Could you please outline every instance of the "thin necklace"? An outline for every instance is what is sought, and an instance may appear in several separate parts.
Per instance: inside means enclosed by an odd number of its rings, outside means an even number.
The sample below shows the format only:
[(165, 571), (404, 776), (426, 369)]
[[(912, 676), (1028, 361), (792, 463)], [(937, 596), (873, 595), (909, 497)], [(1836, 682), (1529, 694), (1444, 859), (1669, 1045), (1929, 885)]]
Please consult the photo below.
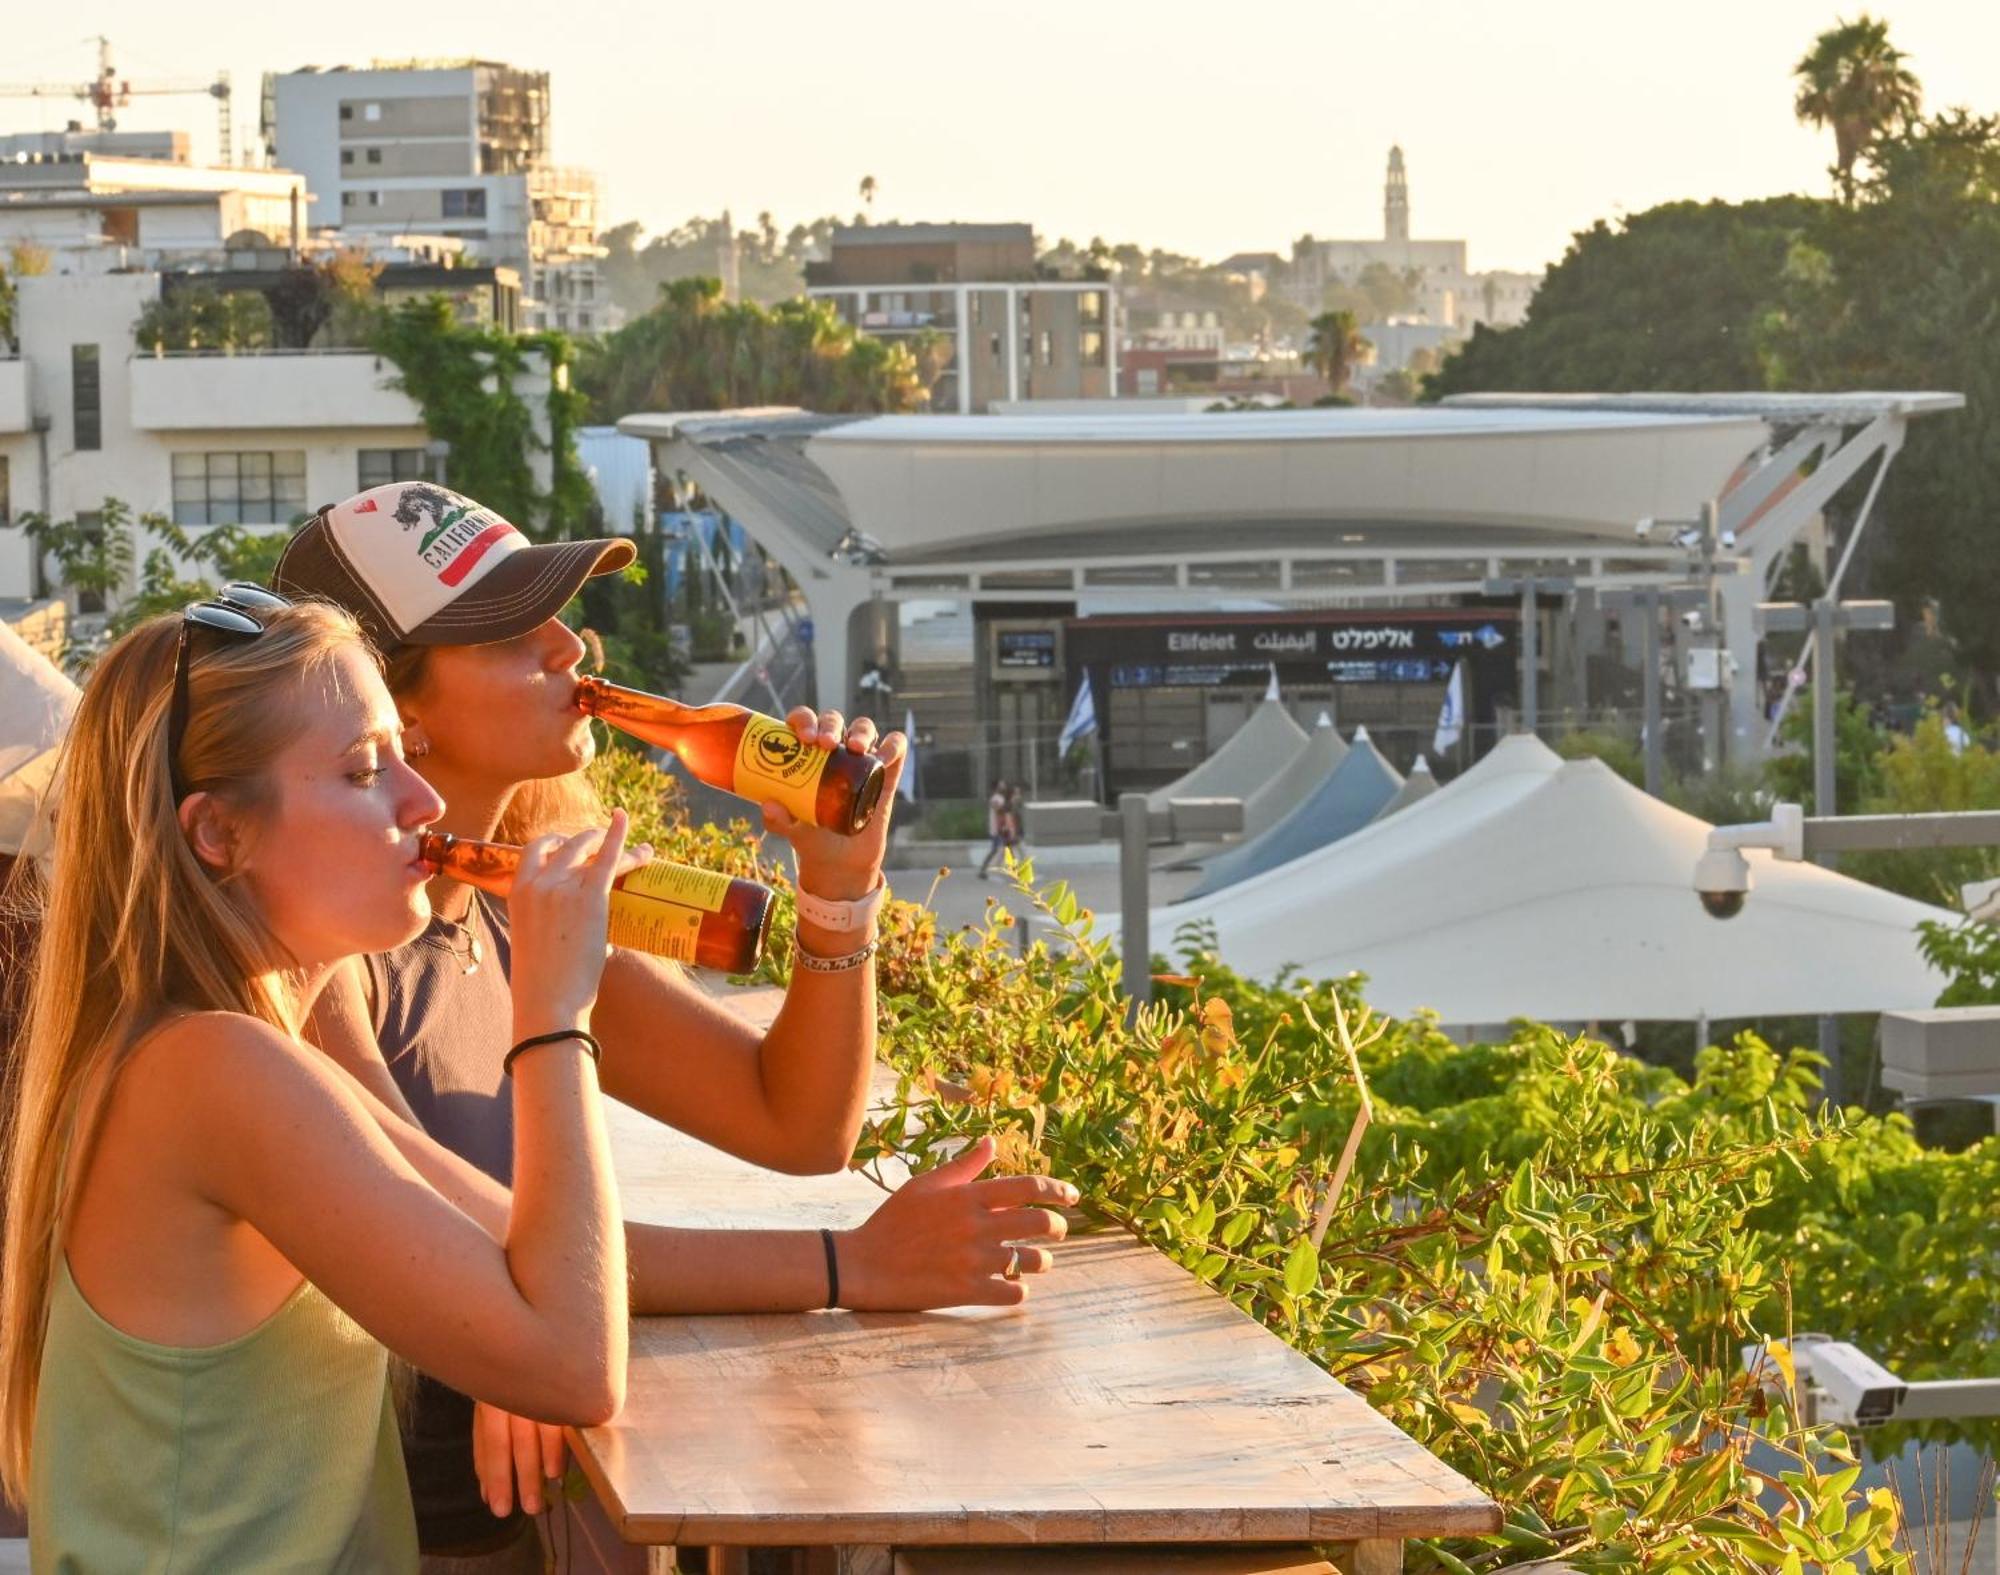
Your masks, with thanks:
[(479, 940), (467, 923), (434, 913), (434, 918), (455, 933), (462, 945), (447, 937), (445, 943), (446, 950), (460, 961), (463, 974), (469, 976), (477, 971), (483, 961), (483, 950)]

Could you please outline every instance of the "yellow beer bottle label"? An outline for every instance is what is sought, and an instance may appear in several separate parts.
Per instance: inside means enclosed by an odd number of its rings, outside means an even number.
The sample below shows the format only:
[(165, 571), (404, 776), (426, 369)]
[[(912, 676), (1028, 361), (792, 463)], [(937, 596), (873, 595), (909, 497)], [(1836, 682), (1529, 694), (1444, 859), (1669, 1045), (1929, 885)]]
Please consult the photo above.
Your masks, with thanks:
[(649, 864), (625, 877), (611, 895), (608, 938), (613, 945), (691, 964), (694, 960), (703, 914), (721, 911), (730, 889), (730, 876), (672, 863)]
[(726, 902), (732, 878), (722, 873), (674, 863), (657, 862), (643, 866), (624, 877), (617, 890), (705, 912), (719, 912)]
[(744, 728), (737, 753), (733, 792), (755, 802), (775, 801), (807, 824), (817, 824), (816, 798), (820, 779), (829, 758), (828, 752), (802, 742), (784, 723), (754, 714)]

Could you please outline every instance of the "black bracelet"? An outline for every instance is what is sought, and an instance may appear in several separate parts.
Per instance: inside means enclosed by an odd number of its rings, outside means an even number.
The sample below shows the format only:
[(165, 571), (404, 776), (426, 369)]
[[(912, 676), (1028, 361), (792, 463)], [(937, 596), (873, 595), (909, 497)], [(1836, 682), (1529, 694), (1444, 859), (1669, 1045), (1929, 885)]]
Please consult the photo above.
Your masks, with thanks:
[(837, 1257), (833, 1232), (827, 1228), (821, 1228), (819, 1232), (822, 1240), (827, 1270), (828, 1290), (826, 1309), (833, 1310), (839, 1307), (839, 1275)]
[(601, 1062), (601, 1046), (594, 1036), (582, 1029), (563, 1029), (523, 1039), (509, 1050), (503, 1060), (503, 1071), (510, 1077), (513, 1073), (513, 1064), (517, 1058), (530, 1049), (567, 1040), (579, 1041), (595, 1061)]

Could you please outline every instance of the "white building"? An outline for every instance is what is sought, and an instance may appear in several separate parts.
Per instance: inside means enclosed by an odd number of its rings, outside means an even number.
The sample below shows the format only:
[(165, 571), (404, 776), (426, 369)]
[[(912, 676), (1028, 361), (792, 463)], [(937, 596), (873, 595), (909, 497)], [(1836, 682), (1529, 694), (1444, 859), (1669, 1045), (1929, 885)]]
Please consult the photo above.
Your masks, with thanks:
[[(159, 273), (56, 273), (18, 280), (18, 355), (0, 346), (0, 520), (16, 523), (25, 512), (88, 522), (110, 497), (129, 505), (135, 516), (157, 512), (191, 528), (225, 524), (286, 529), (320, 505), (398, 476), (424, 473), (432, 459), (420, 410), (391, 384), (395, 367), (368, 351), (152, 354), (135, 350), (133, 327), (144, 307), (161, 293)], [(54, 593), (53, 581), (20, 530), (0, 529), (0, 599), (33, 599)], [(520, 391), (537, 416), (545, 409), (548, 375), (539, 366), (524, 377)], [(86, 617), (102, 608), (74, 607)]]
[(153, 157), (121, 157), (89, 153), (24, 153), (0, 162), (0, 248), (23, 244), (51, 252), (60, 268), (71, 270), (125, 268), (253, 242), (270, 248), (298, 245), (308, 203), (304, 177), (291, 171), (204, 167)]
[(1286, 293), (1307, 312), (1319, 312), (1329, 285), (1355, 285), (1372, 265), (1384, 267), (1407, 281), (1415, 297), (1411, 315), (1466, 335), (1478, 322), (1497, 327), (1520, 323), (1542, 275), (1502, 271), (1476, 272), (1470, 270), (1465, 240), (1412, 240), (1409, 231), (1409, 197), (1402, 149), (1391, 147), (1385, 188), (1383, 237), (1363, 240), (1321, 240), (1308, 236), (1295, 243)]
[(492, 62), (468, 60), (450, 63), (308, 68), (273, 77), (266, 134), (275, 163), (302, 172), (311, 191), (310, 223), (361, 235), (417, 231), (458, 236), (485, 261), (516, 269), (523, 278), (525, 326), (594, 333), (613, 326), (601, 273), (597, 187), (589, 174), (549, 164), (549, 76)]

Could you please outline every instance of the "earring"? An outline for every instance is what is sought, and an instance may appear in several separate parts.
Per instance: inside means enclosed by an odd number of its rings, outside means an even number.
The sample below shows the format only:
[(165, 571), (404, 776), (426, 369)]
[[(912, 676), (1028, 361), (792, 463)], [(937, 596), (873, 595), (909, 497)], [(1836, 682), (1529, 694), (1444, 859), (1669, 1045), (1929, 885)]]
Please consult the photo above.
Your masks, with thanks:
[(428, 739), (406, 735), (404, 741), (404, 754), (406, 759), (419, 759), (428, 755), (432, 749)]

